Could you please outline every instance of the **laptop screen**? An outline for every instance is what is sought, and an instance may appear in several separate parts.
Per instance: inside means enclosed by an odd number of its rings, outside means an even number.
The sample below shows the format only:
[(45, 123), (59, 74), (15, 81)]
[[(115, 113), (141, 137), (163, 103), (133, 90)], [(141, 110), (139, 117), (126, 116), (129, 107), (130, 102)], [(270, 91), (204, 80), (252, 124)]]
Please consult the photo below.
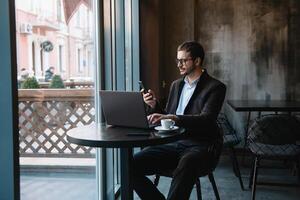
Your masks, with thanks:
[(100, 99), (107, 125), (110, 125), (130, 127), (141, 128), (149, 128), (148, 122), (145, 109), (145, 106), (141, 92), (136, 92), (114, 91), (110, 91), (100, 90)]

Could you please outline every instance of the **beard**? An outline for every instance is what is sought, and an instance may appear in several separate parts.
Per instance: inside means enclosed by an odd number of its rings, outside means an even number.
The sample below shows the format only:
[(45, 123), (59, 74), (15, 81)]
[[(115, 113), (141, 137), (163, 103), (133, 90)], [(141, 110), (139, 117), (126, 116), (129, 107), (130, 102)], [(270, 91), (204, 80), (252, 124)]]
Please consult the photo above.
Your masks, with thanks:
[(182, 75), (186, 76), (191, 74), (195, 71), (196, 67), (194, 64), (191, 68), (185, 70), (185, 71)]

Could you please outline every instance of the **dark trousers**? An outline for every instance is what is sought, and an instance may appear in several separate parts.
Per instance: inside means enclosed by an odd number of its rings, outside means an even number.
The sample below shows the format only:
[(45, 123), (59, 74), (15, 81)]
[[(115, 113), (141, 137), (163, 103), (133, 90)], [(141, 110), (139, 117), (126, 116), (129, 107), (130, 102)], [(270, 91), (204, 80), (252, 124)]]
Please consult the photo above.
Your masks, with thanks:
[(207, 168), (207, 165), (209, 157), (208, 149), (210, 145), (206, 142), (202, 142), (197, 144), (189, 144), (187, 145), (179, 141), (178, 142), (150, 147), (148, 147), (139, 152), (134, 155), (132, 169), (132, 174), (133, 188), (142, 200), (161, 200), (165, 199), (164, 195), (158, 190), (151, 180), (146, 177), (146, 175), (152, 175), (161, 172), (173, 170), (173, 177), (167, 199), (172, 200), (183, 200), (188, 199), (198, 176), (199, 170)]

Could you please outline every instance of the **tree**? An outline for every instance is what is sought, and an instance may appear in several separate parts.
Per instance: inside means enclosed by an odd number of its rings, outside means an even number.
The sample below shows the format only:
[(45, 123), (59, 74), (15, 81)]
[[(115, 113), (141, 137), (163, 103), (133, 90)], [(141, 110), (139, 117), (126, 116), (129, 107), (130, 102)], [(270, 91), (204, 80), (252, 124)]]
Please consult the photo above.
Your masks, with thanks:
[(39, 84), (35, 77), (27, 77), (23, 83), (21, 84), (21, 88), (24, 89), (33, 89), (40, 88)]
[(51, 82), (50, 83), (49, 88), (65, 88), (65, 86), (62, 79), (60, 75), (54, 75), (52, 78)]

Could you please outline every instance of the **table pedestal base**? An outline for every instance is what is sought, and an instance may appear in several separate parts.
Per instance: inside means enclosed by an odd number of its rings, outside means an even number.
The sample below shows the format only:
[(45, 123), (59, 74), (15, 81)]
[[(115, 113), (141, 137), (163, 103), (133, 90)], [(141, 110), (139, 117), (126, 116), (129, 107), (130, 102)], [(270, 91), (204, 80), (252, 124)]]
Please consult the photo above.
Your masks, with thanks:
[(120, 190), (121, 198), (123, 200), (129, 200), (133, 199), (133, 188), (130, 179), (130, 168), (131, 162), (133, 158), (132, 152), (132, 148), (121, 148), (120, 151), (120, 163), (122, 167), (121, 168), (121, 186)]

